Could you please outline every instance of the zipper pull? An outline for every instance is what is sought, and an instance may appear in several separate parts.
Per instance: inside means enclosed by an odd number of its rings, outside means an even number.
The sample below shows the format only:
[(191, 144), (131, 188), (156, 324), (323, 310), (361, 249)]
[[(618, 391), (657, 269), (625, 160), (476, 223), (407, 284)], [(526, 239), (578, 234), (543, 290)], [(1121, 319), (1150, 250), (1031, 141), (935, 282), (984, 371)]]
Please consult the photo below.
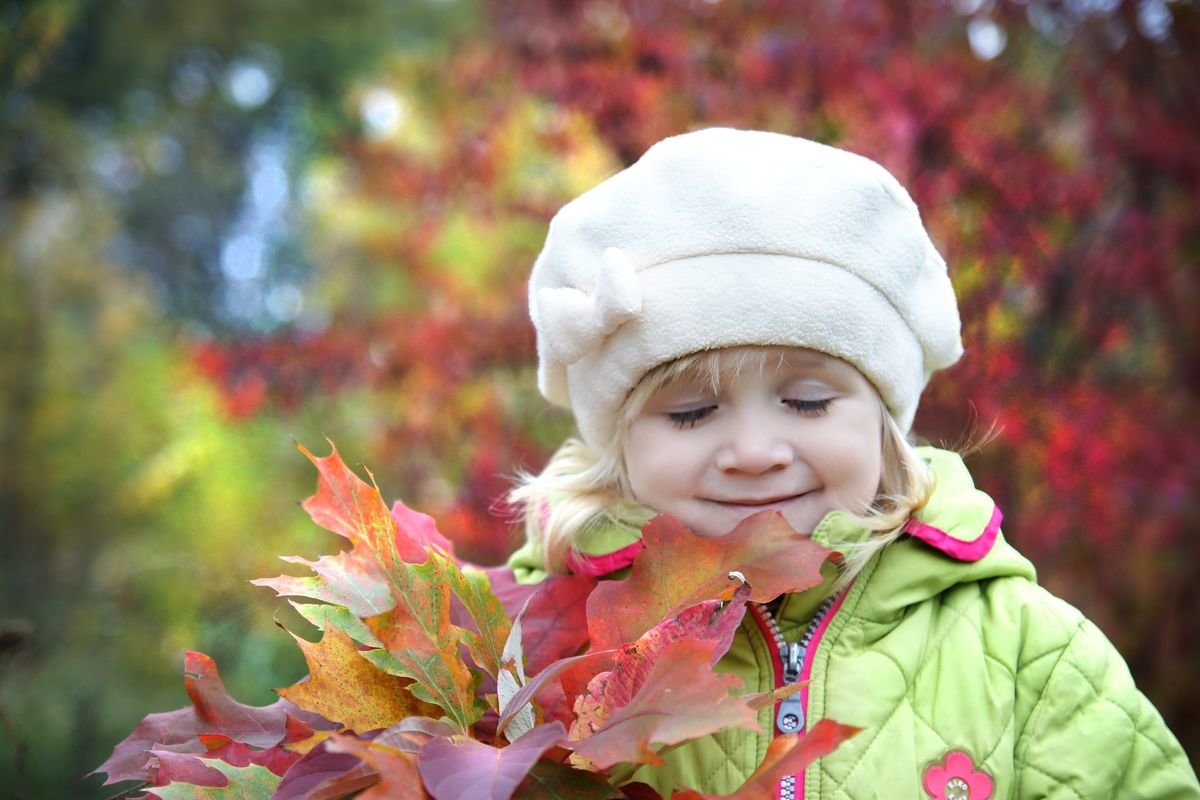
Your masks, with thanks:
[(784, 734), (796, 733), (803, 729), (805, 723), (803, 706), (798, 696), (793, 696), (781, 701), (776, 717), (776, 726), (779, 731)]
[[(803, 729), (805, 720), (803, 706), (798, 696), (794, 695), (781, 701), (776, 717), (776, 727), (782, 733), (786, 734), (795, 733)], [(780, 647), (783, 664), (783, 678), (785, 684), (793, 684), (799, 680), (806, 648), (798, 643), (785, 644)]]

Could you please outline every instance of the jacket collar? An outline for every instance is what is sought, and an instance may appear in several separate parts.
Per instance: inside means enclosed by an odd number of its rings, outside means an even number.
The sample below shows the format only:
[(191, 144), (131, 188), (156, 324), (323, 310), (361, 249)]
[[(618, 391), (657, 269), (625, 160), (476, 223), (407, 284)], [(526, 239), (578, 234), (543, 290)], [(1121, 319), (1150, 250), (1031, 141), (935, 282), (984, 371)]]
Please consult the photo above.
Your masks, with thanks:
[[(1032, 572), (1032, 566), (1003, 543), (1000, 525), (1003, 515), (989, 496), (975, 488), (968, 470), (956, 453), (929, 447), (920, 447), (916, 451), (934, 474), (935, 487), (929, 502), (915, 513), (905, 528), (911, 539), (889, 546), (888, 551), (898, 550), (902, 554), (911, 550), (924, 568), (907, 583), (923, 584), (926, 573), (954, 575), (959, 571), (946, 569), (946, 556), (964, 566), (987, 561), (1000, 544), (1005, 553), (1001, 570), (1012, 569), (1019, 573)], [(610, 524), (593, 530), (568, 559), (569, 568), (577, 574), (604, 576), (627, 568), (642, 548), (640, 530), (629, 526)], [(870, 534), (847, 513), (835, 511), (824, 517), (812, 534), (814, 541), (835, 550), (850, 544), (864, 541)], [(534, 583), (546, 577), (539, 546), (529, 542), (510, 557), (508, 563), (520, 583)], [(1014, 555), (1021, 563), (1012, 563)]]

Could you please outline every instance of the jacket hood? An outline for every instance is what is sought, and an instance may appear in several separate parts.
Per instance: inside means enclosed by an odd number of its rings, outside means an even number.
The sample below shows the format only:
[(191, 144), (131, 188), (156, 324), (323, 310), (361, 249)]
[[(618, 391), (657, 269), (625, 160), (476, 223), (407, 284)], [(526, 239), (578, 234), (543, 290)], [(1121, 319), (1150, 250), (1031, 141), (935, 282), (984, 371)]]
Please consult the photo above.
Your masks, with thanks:
[[(922, 446), (916, 450), (934, 474), (935, 486), (929, 502), (915, 514), (906, 527), (907, 536), (886, 547), (877, 558), (864, 597), (863, 611), (883, 614), (897, 612), (942, 593), (954, 585), (1002, 577), (1020, 577), (1036, 581), (1034, 565), (1007, 543), (1000, 528), (1003, 515), (992, 498), (975, 487), (969, 472), (958, 453)], [(837, 548), (837, 540), (825, 545)]]

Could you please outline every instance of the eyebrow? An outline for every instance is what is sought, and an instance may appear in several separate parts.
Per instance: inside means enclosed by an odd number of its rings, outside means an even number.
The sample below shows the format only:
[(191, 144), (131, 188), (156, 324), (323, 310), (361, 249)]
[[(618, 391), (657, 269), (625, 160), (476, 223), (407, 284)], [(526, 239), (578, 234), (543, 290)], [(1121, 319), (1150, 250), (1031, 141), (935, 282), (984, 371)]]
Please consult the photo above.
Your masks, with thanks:
[(831, 356), (815, 351), (803, 349), (795, 350), (781, 354), (781, 362), (786, 365), (807, 366), (826, 366), (835, 360)]
[(714, 363), (696, 362), (682, 372), (658, 386), (655, 392), (673, 389), (719, 390), (721, 385), (747, 367), (761, 369), (815, 369), (823, 371), (837, 368), (840, 363), (838, 359), (823, 353), (800, 348), (781, 347), (770, 353), (760, 351), (757, 357), (751, 356), (749, 364), (735, 355), (732, 360), (723, 360), (716, 365), (716, 372), (712, 371)]

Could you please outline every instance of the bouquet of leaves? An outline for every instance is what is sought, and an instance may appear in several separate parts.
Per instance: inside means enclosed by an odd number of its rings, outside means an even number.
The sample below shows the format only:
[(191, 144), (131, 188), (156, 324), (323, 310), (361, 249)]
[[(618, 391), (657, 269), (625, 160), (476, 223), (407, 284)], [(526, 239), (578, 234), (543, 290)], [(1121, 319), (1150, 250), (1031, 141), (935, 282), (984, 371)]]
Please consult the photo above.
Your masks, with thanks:
[[(377, 487), (351, 472), (336, 452), (320, 459), (301, 447), (319, 470), (318, 491), (302, 505), (316, 523), (348, 539), (352, 548), (314, 561), (285, 556), (312, 569), (309, 577), (282, 576), (256, 581), (283, 596), (323, 634), (318, 643), (294, 635), (311, 672), (268, 707), (245, 706), (227, 695), (213, 660), (195, 651), (186, 655), (185, 686), (192, 705), (175, 711), (148, 715), (99, 768), (109, 783), (136, 779), (140, 784), (124, 794), (152, 798), (253, 798), (327, 800), (342, 798), (518, 798), (659, 798), (649, 786), (630, 781), (641, 765), (660, 764), (666, 750), (732, 726), (756, 729), (759, 710), (796, 691), (796, 685), (765, 694), (742, 694), (738, 678), (713, 671), (750, 603), (818, 585), (828, 551), (793, 531), (778, 514), (756, 514), (724, 538), (699, 538), (669, 516), (657, 517), (643, 529), (644, 546), (625, 581), (559, 575), (534, 586), (519, 586), (505, 567), (484, 569), (459, 561), (431, 518), (397, 503), (389, 511)], [(795, 774), (857, 730), (825, 720), (804, 735), (774, 738), (763, 763), (731, 798), (772, 798), (781, 776)], [(712, 798), (685, 787), (669, 795), (674, 800)]]

